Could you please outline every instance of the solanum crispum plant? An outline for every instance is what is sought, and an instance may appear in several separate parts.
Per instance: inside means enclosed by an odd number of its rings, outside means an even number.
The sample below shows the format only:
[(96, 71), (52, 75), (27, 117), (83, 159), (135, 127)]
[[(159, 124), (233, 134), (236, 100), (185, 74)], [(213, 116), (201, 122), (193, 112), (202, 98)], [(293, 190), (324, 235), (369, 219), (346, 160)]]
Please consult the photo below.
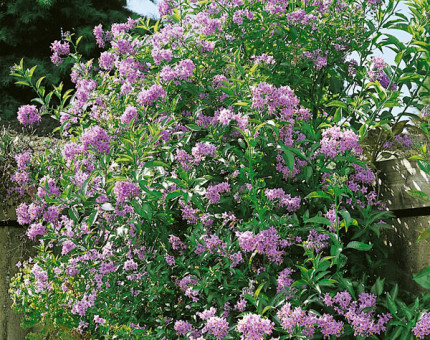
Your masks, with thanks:
[[(398, 97), (383, 60), (346, 61), (353, 51), (369, 57), (370, 41), (386, 18), (380, 3), (255, 1), (230, 1), (162, 1), (159, 6), (163, 21), (153, 27), (133, 21), (115, 25), (107, 33), (98, 25), (94, 31), (98, 46), (106, 48), (98, 60), (84, 62), (76, 51), (69, 55), (77, 61), (71, 75), (77, 91), (62, 95), (60, 86), (46, 96), (40, 81), (35, 83), (22, 65), (15, 67), (15, 75), (38, 91), (40, 108), (23, 105), (18, 114), (22, 124), (36, 123), (40, 114), (50, 113), (61, 121), (64, 141), (41, 155), (20, 154), (15, 181), (21, 186), (34, 188), (35, 196), (32, 204), (21, 204), (17, 210), (20, 223), (28, 225), (27, 235), (38, 243), (38, 256), (24, 264), (11, 287), (15, 309), (25, 313), (25, 325), (42, 325), (55, 336), (123, 338), (225, 338), (260, 339), (272, 337), (366, 337), (394, 332), (388, 321), (393, 319), (409, 335), (419, 310), (409, 320), (389, 313), (376, 299), (385, 292), (377, 273), (384, 250), (378, 238), (383, 219), (389, 216), (383, 211), (373, 188), (375, 176), (363, 160), (359, 133), (347, 121), (367, 123), (370, 104), (357, 103), (354, 108), (367, 117), (355, 118), (347, 103), (355, 95), (343, 90), (345, 85), (355, 85), (361, 99), (375, 91)], [(60, 62), (66, 44), (75, 44), (72, 36), (64, 42), (52, 45), (56, 63)], [(51, 96), (57, 96), (60, 106), (50, 104)], [(151, 35), (140, 35), (138, 30), (151, 31)], [(398, 295), (394, 288), (389, 299)]]

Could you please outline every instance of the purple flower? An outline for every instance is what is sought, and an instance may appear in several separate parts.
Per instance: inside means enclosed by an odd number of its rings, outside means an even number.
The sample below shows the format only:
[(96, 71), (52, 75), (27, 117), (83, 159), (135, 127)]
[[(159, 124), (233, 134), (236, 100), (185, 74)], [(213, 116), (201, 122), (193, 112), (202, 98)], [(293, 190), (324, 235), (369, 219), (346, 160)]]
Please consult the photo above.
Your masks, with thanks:
[(138, 114), (137, 109), (133, 106), (128, 105), (123, 114), (121, 115), (120, 119), (122, 124), (129, 124), (133, 119), (137, 118)]
[(184, 336), (189, 332), (191, 332), (194, 328), (190, 323), (186, 321), (179, 320), (175, 322), (174, 326), (174, 330), (175, 330), (177, 335), (180, 336)]
[(41, 235), (41, 236), (45, 235), (47, 231), (45, 227), (40, 223), (35, 223), (30, 226), (26, 233), (29, 238), (34, 241), (36, 237), (36, 236)]
[(296, 327), (301, 327), (303, 334), (311, 338), (313, 337), (314, 332), (315, 324), (317, 320), (316, 316), (307, 313), (299, 307), (292, 309), (291, 305), (288, 301), (281, 309), (277, 314), (279, 319), (281, 320), (281, 325), (288, 333), (292, 333)]
[(320, 329), (322, 334), (323, 334), (324, 338), (328, 338), (332, 335), (333, 335), (339, 338), (343, 333), (344, 323), (341, 321), (335, 321), (332, 315), (325, 314), (319, 318), (317, 322), (317, 324)]
[(224, 318), (217, 317), (213, 316), (208, 319), (205, 326), (202, 331), (203, 333), (207, 333), (213, 335), (216, 339), (220, 340), (228, 335), (228, 331), (229, 325), (226, 319)]
[(430, 313), (426, 312), (425, 314), (424, 312), (420, 319), (412, 329), (413, 332), (416, 337), (420, 339), (424, 339), (426, 335), (430, 335)]
[(247, 304), (247, 300), (241, 297), (238, 301), (234, 307), (235, 310), (236, 308), (239, 312), (243, 313), (245, 309)]
[(99, 48), (103, 48), (105, 43), (104, 38), (104, 32), (100, 23), (99, 25), (94, 27), (93, 32), (93, 33), (95, 37)]
[(117, 198), (117, 202), (119, 203), (123, 203), (127, 198), (132, 198), (138, 196), (140, 192), (140, 189), (138, 185), (134, 183), (126, 181), (119, 181), (115, 183), (115, 185), (113, 191)]
[(52, 57), (51, 55), (51, 60), (57, 67), (62, 61), (60, 57), (63, 55), (66, 55), (70, 53), (70, 46), (68, 42), (61, 43), (60, 41), (56, 40), (51, 44), (51, 50), (53, 53)]
[(215, 157), (216, 153), (216, 147), (212, 144), (208, 142), (205, 142), (201, 143), (197, 143), (195, 147), (192, 148), (192, 155), (194, 156), (195, 162), (198, 165), (200, 163), (204, 156), (208, 156)]
[(324, 248), (328, 246), (328, 244), (327, 240), (329, 239), (329, 235), (320, 233), (313, 229), (310, 230), (307, 240), (303, 242), (303, 244), (306, 249), (310, 249), (313, 250), (317, 253), (318, 253)]
[(23, 106), (22, 106), (18, 109), (17, 118), (20, 123), (24, 125), (31, 125), (35, 123), (39, 123), (42, 119), (35, 105), (25, 105)]
[(337, 155), (344, 153), (348, 151), (352, 151), (356, 154), (359, 154), (363, 151), (359, 145), (359, 136), (351, 130), (347, 130), (342, 132), (339, 127), (334, 126), (334, 127), (329, 128), (322, 133), (321, 146), (320, 153), (321, 153), (328, 157), (336, 158)]
[(28, 151), (26, 152), (15, 155), (15, 157), (14, 157), (17, 163), (17, 166), (19, 170), (26, 170), (30, 162), (31, 158), (31, 152)]
[(176, 250), (187, 249), (187, 246), (177, 237), (173, 235), (170, 235), (169, 238), (169, 243), (171, 244), (172, 248), (172, 249)]
[(131, 260), (127, 260), (124, 264), (124, 270), (136, 270), (138, 267), (138, 265), (134, 260), (130, 259)]
[(213, 186), (209, 186), (206, 193), (206, 198), (208, 198), (209, 199), (211, 204), (214, 204), (219, 203), (220, 199), (220, 193), (229, 192), (230, 192), (230, 185), (226, 182), (224, 182)]
[(99, 66), (103, 69), (108, 71), (112, 70), (115, 60), (116, 59), (115, 55), (109, 52), (104, 52), (100, 55), (99, 60)]
[(295, 280), (291, 279), (291, 275), (293, 272), (294, 271), (290, 268), (286, 268), (280, 272), (277, 281), (277, 291), (278, 293), (286, 289), (289, 289), (294, 282), (294, 281)]
[(164, 16), (172, 14), (172, 9), (177, 6), (176, 3), (176, 1), (170, 0), (160, 0), (158, 4), (158, 11), (160, 15), (161, 19)]
[(81, 139), (85, 152), (91, 146), (96, 152), (103, 153), (109, 153), (110, 149), (110, 138), (106, 131), (102, 128), (97, 125), (87, 129), (82, 135)]
[(36, 290), (35, 288), (36, 293), (38, 293), (44, 291), (48, 288), (49, 285), (48, 280), (48, 276), (47, 271), (43, 270), (38, 264), (34, 264), (32, 269), (31, 272), (35, 277), (36, 281)]
[(260, 315), (252, 314), (247, 314), (238, 322), (237, 329), (242, 335), (242, 339), (247, 340), (263, 340), (265, 334), (270, 335), (274, 327), (274, 323), (267, 319), (263, 319)]
[(21, 203), (16, 209), (17, 220), (20, 225), (27, 224), (31, 223), (31, 219), (29, 214), (28, 212), (28, 208), (27, 204), (23, 203)]
[(209, 310), (205, 310), (202, 312), (197, 312), (196, 315), (200, 317), (203, 320), (207, 320), (215, 315), (217, 310), (213, 307), (212, 306)]
[(266, 189), (265, 192), (266, 197), (271, 201), (275, 199), (279, 199), (279, 206), (282, 207), (286, 206), (286, 208), (289, 212), (293, 212), (299, 209), (301, 201), (301, 199), (299, 196), (295, 197), (291, 197), (290, 195), (285, 193), (283, 189), (279, 188), (277, 189)]
[(147, 106), (151, 105), (157, 100), (160, 98), (163, 99), (167, 94), (167, 93), (163, 88), (161, 85), (155, 84), (150, 87), (150, 88), (146, 90), (142, 90), (138, 95), (137, 101), (143, 106)]
[(166, 255), (165, 258), (166, 263), (170, 266), (176, 265), (175, 264), (175, 258), (174, 256)]
[(56, 206), (52, 205), (53, 206), (49, 206), (45, 212), (44, 211), (43, 217), (46, 222), (54, 222), (58, 220), (60, 212), (60, 208)]
[(94, 318), (94, 322), (97, 324), (103, 324), (107, 321), (106, 320), (102, 318), (98, 315), (95, 315)]
[(76, 244), (69, 240), (63, 242), (62, 247), (62, 254), (63, 256), (69, 253), (72, 249), (76, 248)]
[(175, 158), (180, 164), (182, 168), (186, 171), (187, 171), (191, 170), (192, 166), (191, 163), (192, 159), (193, 159), (191, 155), (188, 154), (185, 150), (179, 149), (180, 150), (176, 150), (176, 154)]

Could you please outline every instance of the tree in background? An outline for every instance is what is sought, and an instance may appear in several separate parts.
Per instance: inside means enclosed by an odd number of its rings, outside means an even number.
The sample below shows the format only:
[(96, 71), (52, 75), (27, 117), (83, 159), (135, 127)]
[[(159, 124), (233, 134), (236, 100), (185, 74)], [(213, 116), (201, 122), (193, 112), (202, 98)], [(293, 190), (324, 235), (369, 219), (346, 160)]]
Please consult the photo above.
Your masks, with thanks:
[(72, 1), (58, 0), (27, 0), (5, 1), (0, 0), (0, 120), (9, 119), (15, 116), (19, 105), (29, 100), (32, 96), (31, 90), (19, 85), (14, 85), (14, 81), (10, 74), (10, 67), (19, 62), (23, 57), (27, 65), (38, 65), (35, 76), (47, 75), (45, 85), (58, 84), (61, 79), (67, 88), (72, 86), (67, 75), (69, 73), (72, 61), (67, 61), (56, 67), (50, 60), (50, 44), (55, 40), (61, 40), (63, 32), (70, 32), (82, 37), (80, 44), (80, 49), (87, 58), (97, 57), (97, 50), (92, 32), (95, 25), (101, 24), (108, 29), (113, 22), (125, 22), (128, 16), (135, 18), (139, 16), (125, 8), (127, 0), (76, 0)]

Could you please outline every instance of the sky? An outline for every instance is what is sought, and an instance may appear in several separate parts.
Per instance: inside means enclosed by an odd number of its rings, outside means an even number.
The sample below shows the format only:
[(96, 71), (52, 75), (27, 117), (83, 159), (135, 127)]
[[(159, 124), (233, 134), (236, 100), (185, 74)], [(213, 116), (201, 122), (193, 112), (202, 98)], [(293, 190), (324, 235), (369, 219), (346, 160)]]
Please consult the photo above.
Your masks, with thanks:
[(148, 0), (127, 0), (127, 8), (141, 15), (158, 19), (159, 17), (157, 8), (156, 4), (155, 4)]

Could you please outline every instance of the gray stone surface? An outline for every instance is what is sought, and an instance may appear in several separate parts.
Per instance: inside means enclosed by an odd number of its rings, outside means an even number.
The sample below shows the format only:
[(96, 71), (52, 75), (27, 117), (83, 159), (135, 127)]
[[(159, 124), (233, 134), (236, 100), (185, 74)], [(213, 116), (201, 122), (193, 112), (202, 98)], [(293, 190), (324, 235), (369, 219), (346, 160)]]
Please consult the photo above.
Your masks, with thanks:
[(398, 210), (416, 208), (430, 207), (430, 202), (424, 202), (413, 197), (406, 192), (409, 190), (421, 190), (430, 196), (430, 177), (423, 171), (419, 168), (416, 162), (406, 159), (401, 159), (397, 160), (388, 160), (375, 163), (379, 171), (379, 176), (381, 184), (381, 194), (382, 198), (387, 205), (388, 209), (393, 210)]
[(11, 309), (12, 301), (9, 297), (9, 293), (8, 293), (10, 281), (17, 271), (16, 263), (23, 260), (25, 250), (25, 242), (23, 242), (24, 229), (17, 227), (7, 227), (0, 227), (0, 312), (0, 339), (9, 340), (19, 340), (24, 339), (28, 331), (24, 330), (20, 327), (21, 317)]

